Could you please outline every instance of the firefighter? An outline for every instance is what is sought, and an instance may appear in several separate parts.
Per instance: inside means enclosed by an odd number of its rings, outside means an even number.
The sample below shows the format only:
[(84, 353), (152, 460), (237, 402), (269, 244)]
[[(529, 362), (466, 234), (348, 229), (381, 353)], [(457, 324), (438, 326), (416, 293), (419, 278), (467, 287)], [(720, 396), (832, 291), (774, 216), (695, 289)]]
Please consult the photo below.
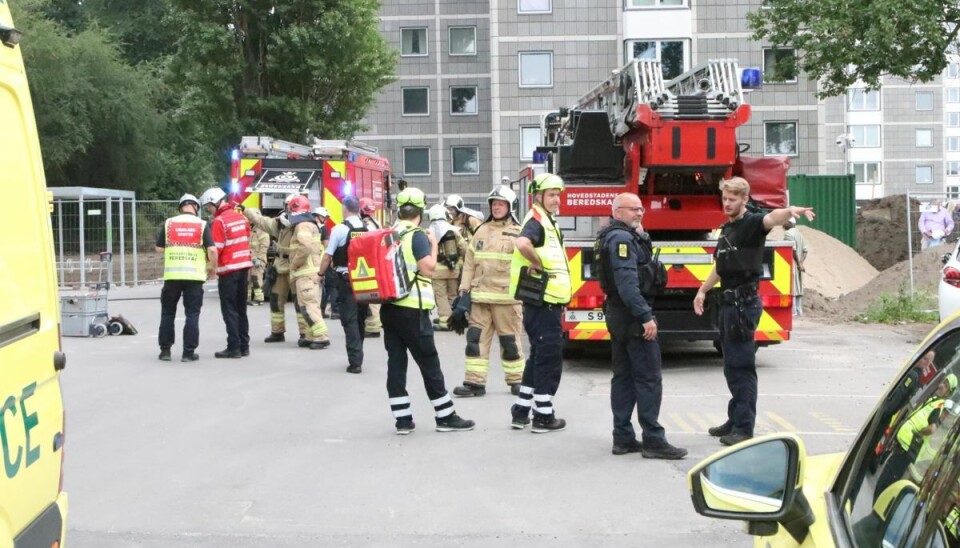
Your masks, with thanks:
[[(246, 217), (252, 226), (257, 226), (277, 240), (277, 249), (275, 258), (272, 266), (276, 271), (276, 277), (272, 285), (269, 298), (271, 323), (271, 334), (264, 339), (264, 343), (271, 343), (284, 342), (286, 326), (285, 319), (285, 308), (290, 296), (291, 286), (289, 272), (289, 257), (292, 232), (289, 227), (289, 218), (286, 210), (275, 218), (264, 217), (258, 209), (248, 208), (243, 210)], [(294, 299), (299, 335), (299, 339), (305, 339), (306, 326), (298, 305)], [(285, 200), (285, 206), (291, 202), (298, 194), (289, 194)]]
[(464, 239), (469, 242), (473, 235), (479, 227), (482, 222), (479, 213), (466, 207), (461, 196), (454, 194), (450, 194), (446, 199), (444, 204), (450, 214), (451, 221), (454, 226), (461, 228), (461, 233)]
[(295, 291), (300, 314), (307, 327), (304, 339), (298, 341), (298, 347), (314, 349), (324, 349), (330, 345), (327, 328), (320, 307), (320, 284), (319, 272), (323, 250), (322, 237), (308, 199), (304, 196), (296, 196), (290, 202), (287, 207), (292, 235), (290, 243), (290, 279)]
[(251, 293), (248, 297), (248, 305), (260, 306), (264, 303), (263, 282), (267, 259), (267, 253), (270, 243), (270, 237), (268, 233), (259, 227), (251, 225), (251, 254), (254, 267), (250, 269), (250, 277), (249, 282)]
[[(599, 267), (597, 274), (602, 291), (607, 295), (604, 304), (605, 319), (611, 335), (612, 358), (611, 407), (613, 418), (613, 455), (641, 452), (644, 458), (679, 459), (687, 455), (687, 450), (670, 445), (658, 420), (662, 398), (661, 352), (657, 338), (657, 323), (653, 315), (652, 300), (661, 285), (665, 285), (666, 278), (654, 256), (650, 236), (641, 229), (644, 209), (637, 194), (622, 193), (613, 200), (611, 224), (599, 233), (595, 246), (594, 265)], [(642, 444), (637, 438), (631, 420), (635, 410), (642, 430)]]
[(397, 434), (408, 434), (415, 429), (406, 385), (408, 350), (419, 367), (427, 394), (435, 411), (436, 430), (441, 432), (473, 430), (475, 422), (463, 419), (456, 414), (453, 401), (446, 389), (429, 314), (435, 303), (430, 277), (437, 261), (437, 242), (431, 233), (418, 228), (425, 208), (424, 192), (412, 187), (408, 187), (397, 195), (398, 220), (393, 229), (400, 234), (402, 250), (409, 278), (413, 280), (410, 294), (399, 301), (384, 303), (381, 308), (381, 318), (384, 330), (384, 345), (388, 355), (387, 388), (391, 408), (396, 421), (395, 426)]
[(513, 429), (523, 429), (530, 423), (529, 412), (533, 407), (532, 431), (536, 433), (563, 431), (567, 421), (556, 417), (551, 401), (559, 386), (562, 370), (563, 329), (561, 321), (564, 307), (571, 299), (571, 280), (561, 232), (554, 216), (559, 213), (560, 195), (564, 188), (564, 181), (558, 176), (547, 172), (537, 176), (528, 187), (534, 198), (531, 208), (525, 218), (512, 256), (509, 295), (516, 295), (523, 267), (532, 279), (546, 279), (543, 295), (537, 302), (523, 302), (523, 322), (530, 344), (530, 350), (516, 402), (511, 408)]
[[(366, 338), (378, 338), (381, 336), (380, 305), (371, 303), (368, 307), (368, 314), (364, 322), (364, 332)], [(369, 231), (381, 229), (381, 224), (376, 218), (376, 207), (373, 201), (369, 198), (364, 197), (360, 199), (360, 205), (361, 209), (360, 213), (361, 219)]]
[[(359, 217), (360, 211), (359, 201), (353, 196), (347, 196), (342, 201), (346, 214), (344, 222), (333, 228), (328, 245), (324, 253), (320, 270), (320, 277), (334, 276), (337, 286), (337, 293), (340, 321), (345, 334), (348, 362), (347, 373), (361, 374), (363, 359), (364, 321), (368, 312), (368, 305), (357, 303), (348, 276), (348, 248), (350, 240), (368, 230)], [(328, 272), (332, 264), (333, 272)]]
[(174, 323), (178, 304), (182, 295), (185, 317), (183, 332), (183, 345), (182, 362), (194, 362), (199, 358), (195, 351), (199, 344), (199, 317), (203, 301), (203, 284), (207, 277), (208, 263), (215, 264), (214, 244), (209, 224), (198, 216), (200, 201), (192, 194), (184, 194), (179, 201), (179, 214), (166, 220), (163, 231), (157, 236), (156, 249), (164, 254), (164, 280), (161, 292), (161, 317), (158, 339), (160, 350), (159, 360), (171, 361), (171, 348), (175, 341)]
[(227, 333), (227, 346), (224, 350), (215, 352), (215, 358), (238, 358), (250, 355), (249, 342), (249, 326), (246, 307), (248, 271), (253, 265), (250, 252), (250, 225), (243, 215), (237, 211), (220, 188), (214, 187), (204, 192), (200, 200), (201, 206), (214, 217), (211, 226), (211, 232), (214, 243), (216, 261), (211, 261), (211, 267), (217, 275), (221, 310)]
[(498, 336), (502, 366), (506, 382), (513, 394), (518, 396), (524, 368), (524, 358), (521, 340), (522, 330), (522, 306), (509, 292), (511, 262), (521, 227), (513, 215), (512, 209), (517, 201), (516, 194), (507, 186), (499, 186), (489, 193), (490, 216), (477, 230), (466, 252), (459, 289), (461, 295), (469, 293), (472, 305), (469, 315), (469, 326), (466, 332), (465, 367), (465, 379), (462, 386), (455, 387), (453, 393), (457, 396), (484, 396), (487, 378), (491, 343), (494, 333)]
[(459, 229), (448, 222), (447, 217), (447, 211), (443, 205), (438, 204), (431, 207), (428, 211), (428, 217), (430, 224), (430, 230), (438, 243), (438, 260), (432, 276), (432, 283), (436, 299), (436, 304), (439, 317), (435, 321), (435, 331), (450, 331), (448, 321), (452, 312), (451, 306), (456, 295), (467, 245)]
[(755, 332), (763, 310), (757, 293), (762, 264), (766, 236), (773, 227), (783, 225), (788, 218), (804, 216), (811, 221), (815, 216), (812, 208), (796, 206), (774, 210), (766, 214), (747, 212), (746, 206), (749, 199), (750, 185), (744, 178), (736, 177), (721, 182), (723, 213), (730, 221), (723, 225), (715, 253), (714, 267), (697, 292), (693, 304), (696, 315), (702, 315), (707, 292), (720, 281), (723, 289), (719, 314), (720, 342), (724, 360), (724, 373), (731, 396), (727, 409), (727, 420), (721, 425), (710, 428), (707, 432), (725, 445), (733, 445), (753, 437), (756, 418), (757, 378), (755, 363)]

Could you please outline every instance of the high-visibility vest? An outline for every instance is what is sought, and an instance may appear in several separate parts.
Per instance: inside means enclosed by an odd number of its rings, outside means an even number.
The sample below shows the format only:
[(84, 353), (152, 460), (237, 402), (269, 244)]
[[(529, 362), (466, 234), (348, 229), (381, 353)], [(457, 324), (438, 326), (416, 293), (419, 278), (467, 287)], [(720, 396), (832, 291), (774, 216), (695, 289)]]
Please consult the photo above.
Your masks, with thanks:
[(246, 218), (241, 214), (233, 209), (228, 205), (224, 205), (217, 213), (212, 224), (214, 243), (218, 251), (218, 264), (216, 270), (219, 275), (253, 267), (249, 244), (250, 227)]
[(414, 234), (419, 231), (418, 227), (409, 221), (400, 219), (392, 229), (401, 235), (401, 247), (409, 279), (413, 281), (409, 295), (390, 304), (417, 309), (430, 310), (434, 308), (436, 302), (431, 280), (419, 274), (417, 262), (413, 250), (412, 242)]
[[(931, 413), (937, 409), (943, 408), (944, 400), (939, 398), (932, 398), (911, 414), (897, 432), (897, 439), (904, 451), (908, 451), (914, 440), (914, 436), (929, 425), (929, 417)], [(923, 443), (927, 443), (924, 438)]]
[[(566, 304), (571, 300), (572, 290), (568, 261), (559, 228), (551, 217), (540, 205), (535, 203), (525, 217), (523, 224), (533, 219), (540, 223), (544, 231), (544, 242), (542, 246), (534, 248), (545, 271), (549, 276), (544, 297), (545, 302), (555, 304)], [(514, 250), (511, 263), (510, 294), (515, 295), (518, 284), (521, 268), (531, 264), (518, 250)]]
[(205, 221), (192, 214), (180, 214), (165, 221), (164, 230), (165, 237), (164, 260), (164, 270), (163, 279), (168, 280), (180, 280), (205, 281), (207, 277), (206, 272), (206, 254), (203, 244), (203, 233), (206, 225)]

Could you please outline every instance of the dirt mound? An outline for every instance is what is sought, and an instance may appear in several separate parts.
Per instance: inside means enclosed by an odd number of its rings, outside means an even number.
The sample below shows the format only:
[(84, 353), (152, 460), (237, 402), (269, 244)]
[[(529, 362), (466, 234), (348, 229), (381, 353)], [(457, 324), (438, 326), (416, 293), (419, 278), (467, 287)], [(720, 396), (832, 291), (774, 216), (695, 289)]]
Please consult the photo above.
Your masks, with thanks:
[[(853, 249), (828, 234), (807, 226), (798, 226), (808, 249), (803, 280), (804, 290), (812, 289), (828, 299), (834, 299), (858, 289), (869, 282), (877, 276), (878, 271), (865, 260)], [(776, 228), (769, 233), (768, 240), (783, 240), (783, 229)]]
[[(907, 225), (906, 195), (895, 195), (869, 201), (861, 207), (856, 218), (857, 240), (857, 252), (878, 270), (884, 270), (908, 258), (908, 229), (914, 225), (912, 221)], [(920, 202), (911, 198), (910, 212), (919, 212)], [(920, 252), (920, 242), (916, 238), (913, 243), (914, 253)]]

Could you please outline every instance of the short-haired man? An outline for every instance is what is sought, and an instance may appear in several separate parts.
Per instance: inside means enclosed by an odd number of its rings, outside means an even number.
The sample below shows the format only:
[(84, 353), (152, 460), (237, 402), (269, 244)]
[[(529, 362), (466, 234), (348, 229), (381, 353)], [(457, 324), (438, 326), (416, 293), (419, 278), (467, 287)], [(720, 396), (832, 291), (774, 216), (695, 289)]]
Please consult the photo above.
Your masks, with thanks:
[(766, 236), (773, 227), (782, 225), (790, 218), (805, 217), (812, 221), (815, 216), (812, 208), (794, 206), (773, 210), (766, 214), (748, 212), (746, 208), (750, 193), (749, 183), (744, 178), (734, 177), (720, 184), (723, 213), (730, 220), (723, 225), (715, 253), (715, 265), (695, 296), (693, 304), (695, 313), (702, 316), (707, 292), (721, 281), (723, 289), (719, 317), (721, 346), (724, 360), (724, 372), (731, 398), (728, 404), (726, 422), (707, 431), (711, 436), (718, 437), (723, 445), (732, 445), (753, 438), (756, 417), (757, 379), (755, 364), (755, 333), (762, 311), (758, 290)]

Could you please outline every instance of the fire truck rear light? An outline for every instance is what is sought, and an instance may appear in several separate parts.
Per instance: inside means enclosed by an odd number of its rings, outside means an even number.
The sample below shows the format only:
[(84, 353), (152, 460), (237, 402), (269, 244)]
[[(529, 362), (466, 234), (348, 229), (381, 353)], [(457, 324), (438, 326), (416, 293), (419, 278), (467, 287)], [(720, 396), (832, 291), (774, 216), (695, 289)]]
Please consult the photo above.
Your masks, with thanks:
[(792, 295), (761, 295), (761, 303), (764, 308), (784, 308), (792, 306)]
[(945, 283), (954, 287), (960, 287), (960, 270), (948, 266), (943, 270), (942, 274), (942, 278)]

